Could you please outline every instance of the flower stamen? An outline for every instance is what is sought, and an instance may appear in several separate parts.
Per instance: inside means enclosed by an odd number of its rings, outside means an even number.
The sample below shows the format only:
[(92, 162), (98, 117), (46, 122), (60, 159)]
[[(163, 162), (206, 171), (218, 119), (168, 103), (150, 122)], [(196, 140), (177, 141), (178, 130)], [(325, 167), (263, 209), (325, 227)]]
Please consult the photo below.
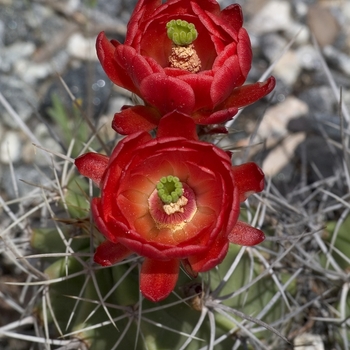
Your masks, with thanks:
[(178, 177), (170, 175), (169, 176), (163, 177), (160, 180), (156, 186), (158, 194), (158, 195), (162, 202), (166, 205), (177, 203), (180, 198), (183, 194), (183, 187)]
[(169, 215), (179, 212), (183, 213), (184, 212), (184, 208), (183, 207), (188, 203), (188, 199), (186, 197), (182, 196), (181, 196), (176, 203), (172, 203), (163, 205), (163, 208), (166, 214)]
[(192, 42), (198, 37), (198, 33), (193, 23), (187, 23), (189, 22), (179, 19), (177, 20), (172, 20), (166, 24), (167, 30), (167, 34), (169, 38), (173, 43), (172, 51), (169, 57), (169, 67), (176, 68), (188, 71), (192, 73), (198, 73), (201, 69), (201, 61), (198, 55)]
[(178, 20), (173, 20), (169, 21), (166, 25), (167, 30), (167, 34), (170, 40), (172, 40), (175, 45), (181, 46), (185, 46), (189, 45), (197, 38), (198, 34), (194, 24), (188, 22), (180, 19), (176, 19)]

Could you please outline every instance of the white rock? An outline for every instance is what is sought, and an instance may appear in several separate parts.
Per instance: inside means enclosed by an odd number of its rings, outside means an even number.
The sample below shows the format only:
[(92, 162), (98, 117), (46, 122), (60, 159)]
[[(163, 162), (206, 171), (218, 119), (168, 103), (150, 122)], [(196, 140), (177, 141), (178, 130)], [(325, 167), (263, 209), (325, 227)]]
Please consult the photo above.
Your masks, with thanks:
[(278, 1), (274, 0), (268, 2), (253, 18), (249, 25), (247, 24), (248, 31), (251, 31), (258, 34), (263, 34), (276, 31), (283, 30), (283, 31), (288, 30), (293, 23), (291, 12), (291, 1)]
[(18, 162), (21, 158), (21, 151), (22, 147), (20, 138), (18, 133), (13, 131), (9, 131), (7, 132), (6, 132), (1, 142), (0, 147), (0, 158), (1, 162), (6, 164)]
[(269, 138), (279, 138), (285, 136), (287, 133), (287, 125), (291, 119), (305, 115), (308, 113), (308, 105), (304, 102), (292, 96), (289, 96), (282, 102), (275, 106), (270, 107), (266, 112), (259, 128), (258, 133), (259, 136), (264, 139)]
[(98, 60), (96, 52), (95, 45), (96, 39), (94, 38), (86, 38), (82, 35), (80, 33), (76, 33), (72, 35), (68, 41), (67, 48), (68, 53), (75, 58), (85, 60)]
[(294, 22), (293, 22), (285, 33), (287, 38), (291, 39), (289, 40), (294, 40), (295, 45), (307, 45), (310, 40), (310, 32), (309, 28), (305, 25), (300, 23)]
[(322, 339), (320, 335), (317, 335), (308, 333), (304, 333), (302, 334), (297, 336), (294, 340), (294, 348), (300, 350), (325, 350), (324, 345)]
[(28, 60), (22, 59), (16, 62), (14, 66), (14, 70), (17, 74), (24, 81), (29, 84), (35, 84), (38, 80), (43, 79), (47, 77), (52, 74), (62, 74), (69, 60), (69, 57), (66, 51), (61, 51), (50, 60), (50, 61), (38, 63)]
[(37, 64), (27, 60), (20, 60), (15, 63), (14, 69), (18, 76), (22, 77), (22, 80), (29, 84), (35, 84), (39, 79), (43, 79), (53, 73), (53, 69), (52, 65), (48, 62), (42, 63)]
[(275, 66), (273, 71), (273, 75), (275, 75), (281, 79), (286, 84), (290, 86), (294, 85), (300, 73), (301, 68), (297, 54), (291, 50), (284, 53), (282, 57), (280, 58)]
[(35, 44), (31, 42), (19, 42), (3, 48), (0, 52), (0, 62), (1, 70), (6, 72), (11, 70), (12, 66), (21, 59), (26, 58), (33, 54), (35, 50)]
[(298, 58), (301, 67), (308, 70), (315, 70), (321, 67), (321, 60), (318, 52), (317, 51), (314, 46), (310, 45), (305, 45), (300, 47), (296, 50), (296, 54)]
[(266, 176), (272, 177), (280, 172), (291, 160), (294, 154), (296, 149), (300, 143), (304, 141), (306, 137), (306, 134), (302, 132), (294, 134), (288, 135), (279, 145), (272, 150), (264, 160), (262, 165), (262, 169)]

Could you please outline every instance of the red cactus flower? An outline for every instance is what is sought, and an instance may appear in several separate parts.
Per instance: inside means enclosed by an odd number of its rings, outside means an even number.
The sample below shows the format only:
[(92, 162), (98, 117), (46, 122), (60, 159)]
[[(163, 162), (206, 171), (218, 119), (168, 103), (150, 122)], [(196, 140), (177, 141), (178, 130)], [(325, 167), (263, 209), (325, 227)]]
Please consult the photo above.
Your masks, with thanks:
[(242, 86), (251, 67), (252, 56), (250, 40), (246, 31), (242, 26), (243, 22), (241, 7), (237, 4), (233, 4), (221, 11), (218, 3), (214, 0), (169, 0), (164, 3), (160, 0), (139, 0), (130, 20), (124, 45), (115, 40), (109, 41), (103, 32), (99, 34), (96, 45), (99, 59), (106, 73), (114, 83), (131, 91), (143, 99), (146, 105), (128, 106), (114, 116), (113, 128), (121, 134), (129, 134), (133, 132), (151, 130), (158, 124), (160, 117), (174, 110), (191, 115), (197, 124), (205, 125), (225, 122), (233, 117), (240, 107), (253, 103), (272, 91), (276, 82), (272, 76), (265, 82)]
[(87, 153), (76, 159), (75, 163), (80, 173), (96, 182), (101, 190), (101, 198), (93, 198), (91, 205), (93, 217), (97, 227), (106, 239), (95, 251), (94, 261), (104, 266), (112, 265), (134, 252), (145, 257), (141, 270), (140, 281), (140, 289), (144, 296), (153, 301), (159, 301), (168, 296), (174, 288), (178, 277), (180, 261), (192, 275), (211, 269), (221, 262), (227, 253), (229, 242), (242, 245), (250, 246), (260, 243), (264, 238), (264, 234), (259, 230), (239, 221), (240, 202), (244, 201), (250, 193), (262, 191), (264, 184), (264, 175), (254, 162), (232, 167), (230, 155), (212, 144), (198, 141), (193, 118), (178, 112), (173, 112), (161, 118), (156, 139), (146, 132), (133, 133), (120, 141), (109, 158), (96, 153)]

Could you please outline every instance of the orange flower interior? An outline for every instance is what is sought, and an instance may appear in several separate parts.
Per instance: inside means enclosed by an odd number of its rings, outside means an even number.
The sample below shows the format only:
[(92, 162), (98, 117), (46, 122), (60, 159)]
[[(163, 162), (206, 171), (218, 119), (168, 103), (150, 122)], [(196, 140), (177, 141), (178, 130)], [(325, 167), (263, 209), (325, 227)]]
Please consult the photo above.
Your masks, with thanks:
[[(216, 180), (213, 174), (206, 174), (203, 181), (203, 175), (197, 167), (190, 164), (178, 163), (178, 168), (176, 172), (168, 161), (164, 161), (161, 166), (158, 162), (158, 168), (154, 167), (150, 173), (143, 167), (143, 174), (138, 172), (130, 177), (127, 182), (128, 186), (121, 191), (117, 197), (117, 202), (129, 224), (136, 232), (146, 240), (150, 242), (157, 242), (162, 244), (177, 245), (200, 234), (202, 229), (212, 226), (216, 220), (222, 199), (219, 191), (215, 191), (215, 186)], [(158, 193), (157, 185), (165, 173), (189, 174), (181, 179), (182, 189), (179, 196), (174, 196), (174, 200), (167, 203), (163, 202)], [(155, 179), (155, 173), (161, 175)], [(195, 180), (201, 177), (201, 181)]]

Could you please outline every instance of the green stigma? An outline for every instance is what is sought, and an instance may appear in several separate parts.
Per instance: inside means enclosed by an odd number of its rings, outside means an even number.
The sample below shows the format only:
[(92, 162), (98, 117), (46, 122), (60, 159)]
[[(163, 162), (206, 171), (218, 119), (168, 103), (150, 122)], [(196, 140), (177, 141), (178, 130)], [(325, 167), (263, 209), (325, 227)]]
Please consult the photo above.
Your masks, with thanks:
[(178, 177), (169, 175), (170, 176), (162, 177), (156, 186), (158, 194), (159, 197), (164, 204), (176, 203), (183, 194), (183, 187)]
[(172, 20), (166, 24), (168, 38), (173, 41), (173, 43), (179, 46), (186, 46), (190, 44), (197, 38), (198, 34), (198, 33), (193, 23), (187, 23), (189, 22), (179, 19), (175, 20)]

